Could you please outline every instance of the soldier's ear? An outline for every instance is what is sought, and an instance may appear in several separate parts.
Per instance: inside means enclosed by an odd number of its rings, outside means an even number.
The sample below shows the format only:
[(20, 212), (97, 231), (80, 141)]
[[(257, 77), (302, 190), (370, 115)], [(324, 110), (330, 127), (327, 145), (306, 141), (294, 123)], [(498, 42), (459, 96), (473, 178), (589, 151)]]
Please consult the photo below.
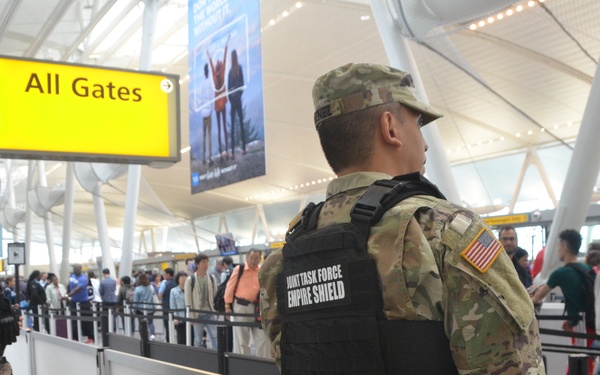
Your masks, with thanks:
[(402, 147), (402, 142), (400, 138), (400, 134), (398, 130), (397, 123), (398, 121), (392, 113), (388, 111), (384, 111), (380, 118), (379, 130), (382, 138), (385, 143), (395, 147)]

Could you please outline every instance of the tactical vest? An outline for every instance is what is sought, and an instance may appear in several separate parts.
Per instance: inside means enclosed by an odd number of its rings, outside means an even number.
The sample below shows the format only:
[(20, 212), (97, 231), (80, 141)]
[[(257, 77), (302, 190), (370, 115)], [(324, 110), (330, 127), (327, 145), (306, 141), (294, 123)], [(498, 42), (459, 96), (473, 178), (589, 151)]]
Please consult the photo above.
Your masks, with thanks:
[(281, 354), (281, 372), (285, 375), (326, 374), (353, 374), (370, 375), (393, 374), (457, 374), (444, 330), (443, 322), (429, 321), (386, 320), (382, 312), (383, 302), (375, 261), (368, 256), (367, 243), (371, 226), (378, 222), (386, 211), (404, 199), (413, 195), (429, 195), (445, 199), (436, 186), (417, 173), (390, 180), (378, 180), (369, 187), (351, 210), (351, 221), (317, 229), (318, 217), (324, 202), (317, 205), (310, 203), (303, 212), (302, 218), (289, 233), (282, 251), (284, 262), (283, 270), (277, 281), (278, 310), (282, 319)]

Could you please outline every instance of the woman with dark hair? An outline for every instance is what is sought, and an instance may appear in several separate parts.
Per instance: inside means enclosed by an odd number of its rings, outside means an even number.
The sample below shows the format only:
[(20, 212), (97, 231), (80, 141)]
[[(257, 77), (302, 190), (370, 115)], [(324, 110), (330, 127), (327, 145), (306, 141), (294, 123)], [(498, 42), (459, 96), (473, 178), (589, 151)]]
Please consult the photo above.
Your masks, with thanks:
[(517, 261), (516, 265), (520, 266), (523, 270), (524, 278), (523, 282), (526, 289), (532, 285), (532, 278), (529, 266), (528, 256), (529, 256), (527, 251), (521, 248), (517, 248), (515, 254), (515, 258)]
[[(44, 288), (40, 285), (41, 273), (39, 270), (34, 270), (30, 275), (28, 280), (27, 287), (27, 292), (29, 296), (29, 303), (30, 309), (34, 314), (38, 314), (38, 306), (46, 307), (46, 294)], [(33, 319), (33, 330), (40, 332), (39, 319), (35, 316)]]
[(246, 155), (246, 140), (244, 130), (242, 103), (241, 97), (243, 92), (244, 81), (242, 68), (239, 64), (236, 50), (231, 51), (231, 67), (228, 74), (228, 97), (231, 104), (231, 149), (232, 159), (235, 159), (235, 155), (234, 151), (235, 147), (235, 129), (234, 122), (236, 114), (238, 118), (241, 136), (242, 146), (242, 155)]
[(150, 340), (154, 340), (155, 336), (155, 328), (153, 322), (154, 307), (153, 302), (153, 297), (154, 291), (146, 274), (143, 273), (138, 276), (138, 286), (135, 287), (133, 303), (133, 307), (136, 315), (140, 315), (140, 323), (144, 315), (148, 321), (149, 336)]

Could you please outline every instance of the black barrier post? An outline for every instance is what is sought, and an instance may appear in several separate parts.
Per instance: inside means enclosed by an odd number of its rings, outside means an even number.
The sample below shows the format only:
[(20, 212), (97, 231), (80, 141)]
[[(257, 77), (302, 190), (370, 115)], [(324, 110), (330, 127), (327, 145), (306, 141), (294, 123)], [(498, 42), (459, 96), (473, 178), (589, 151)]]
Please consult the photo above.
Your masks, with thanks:
[(107, 347), (108, 345), (108, 315), (106, 315), (102, 313), (101, 316), (101, 328), (102, 346)]
[(141, 347), (141, 356), (144, 357), (149, 358), (150, 356), (149, 346), (148, 325), (148, 320), (144, 318), (145, 319), (140, 319), (139, 326), (139, 330), (141, 341), (140, 343)]
[(218, 374), (225, 374), (225, 363), (226, 361), (225, 354), (227, 346), (227, 337), (226, 326), (217, 326), (217, 334), (218, 368)]
[(568, 362), (569, 366), (569, 370), (568, 375), (587, 375), (589, 372), (589, 362), (588, 360), (589, 356), (584, 354), (570, 354)]

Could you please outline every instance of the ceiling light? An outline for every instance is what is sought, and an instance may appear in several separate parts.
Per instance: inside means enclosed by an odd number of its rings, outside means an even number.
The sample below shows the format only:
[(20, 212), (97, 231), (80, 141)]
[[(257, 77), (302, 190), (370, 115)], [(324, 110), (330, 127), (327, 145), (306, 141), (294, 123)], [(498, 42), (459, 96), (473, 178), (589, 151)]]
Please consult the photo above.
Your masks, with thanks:
[(554, 129), (558, 129), (559, 127), (559, 126), (557, 123), (555, 126), (554, 124)]
[(535, 4), (535, 2), (531, 0), (526, 4), (530, 7), (533, 7)]
[(472, 30), (474, 30), (478, 27), (477, 26), (476, 24), (472, 24), (468, 27)]
[(485, 25), (485, 20), (484, 22), (483, 20), (479, 22), (478, 25), (480, 27), (486, 26)]
[(491, 24), (492, 23), (494, 22), (494, 18), (493, 17), (489, 17), (487, 20), (487, 22)]
[(541, 132), (545, 132), (545, 128), (541, 128), (540, 130)]
[(183, 154), (188, 152), (192, 149), (190, 148), (192, 147), (188, 146), (180, 150), (180, 153)]
[(295, 4), (296, 8), (301, 8), (303, 6), (302, 2), (299, 1)]
[(533, 133), (532, 129), (531, 131), (530, 129), (527, 134), (530, 135), (534, 134)]
[(501, 13), (500, 12), (497, 16), (498, 21), (499, 20), (503, 19), (504, 15)]
[(523, 7), (524, 6), (520, 5), (516, 7), (516, 11), (519, 12), (523, 10)]
[(500, 138), (500, 141), (504, 141), (505, 139), (504, 135), (503, 137), (502, 135)]
[(567, 124), (568, 127), (571, 127), (573, 124), (570, 120)]
[(513, 11), (514, 10), (510, 9), (506, 11), (506, 15), (508, 16), (511, 16), (513, 13)]
[(517, 137), (521, 137), (521, 135), (518, 131), (515, 135)]
[(364, 15), (360, 17), (361, 22), (362, 21), (366, 21), (370, 20), (370, 16), (368, 15)]
[(283, 17), (287, 17), (289, 14), (289, 12), (287, 11), (283, 11), (282, 15)]
[(275, 23), (276, 23), (274, 19), (271, 19), (269, 22), (269, 24), (272, 25), (270, 26), (275, 25)]

